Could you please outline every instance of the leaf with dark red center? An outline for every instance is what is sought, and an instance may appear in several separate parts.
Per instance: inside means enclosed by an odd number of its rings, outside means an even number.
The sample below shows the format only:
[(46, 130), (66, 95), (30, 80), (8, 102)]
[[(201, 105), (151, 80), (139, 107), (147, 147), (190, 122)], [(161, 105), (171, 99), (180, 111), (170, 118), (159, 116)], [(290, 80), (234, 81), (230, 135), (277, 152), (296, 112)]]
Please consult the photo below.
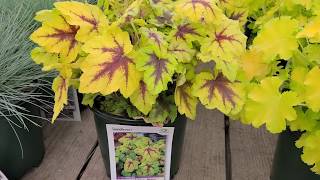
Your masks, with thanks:
[(146, 115), (149, 113), (152, 108), (153, 104), (155, 104), (157, 96), (150, 93), (147, 88), (146, 84), (141, 80), (139, 84), (139, 88), (130, 96), (130, 100), (133, 105), (136, 106), (139, 111)]
[(180, 41), (172, 40), (168, 49), (168, 53), (172, 54), (177, 60), (178, 62), (187, 63), (191, 62), (193, 58), (195, 55), (196, 51), (189, 46), (186, 42), (180, 40)]
[(232, 114), (237, 113), (241, 110), (244, 103), (244, 98), (245, 94), (241, 84), (236, 82), (232, 83), (227, 79), (220, 73), (214, 79), (213, 75), (207, 72), (203, 72), (196, 76), (196, 80), (192, 87), (194, 96), (198, 97), (201, 103), (209, 109), (214, 109), (216, 108), (222, 112), (226, 114)]
[(178, 18), (187, 19), (193, 22), (200, 23), (198, 22), (205, 23), (210, 23), (220, 21), (226, 18), (221, 10), (216, 6), (215, 1), (209, 0), (181, 0), (176, 2), (175, 10), (178, 17)]
[(179, 113), (182, 114), (184, 114), (189, 118), (194, 120), (196, 115), (196, 108), (198, 100), (197, 99), (192, 93), (192, 87), (191, 89), (192, 84), (188, 82), (180, 86), (177, 86), (175, 90), (175, 104), (177, 105)]
[(71, 62), (75, 60), (77, 56), (80, 51), (80, 44), (75, 38), (78, 31), (79, 27), (68, 24), (63, 16), (56, 10), (44, 10), (37, 13), (35, 19), (43, 23), (42, 27), (38, 29), (30, 36), (31, 40), (44, 48), (47, 52), (52, 53), (57, 53), (61, 55), (67, 62)]
[(108, 26), (108, 22), (106, 17), (98, 6), (72, 1), (73, 2), (68, 1), (70, 2), (58, 2), (54, 3), (54, 5), (66, 18), (68, 23), (72, 25), (75, 25), (80, 27), (79, 31), (77, 34), (76, 38), (78, 41), (85, 42), (87, 40), (100, 33)]
[(110, 27), (106, 33), (101, 36), (93, 38), (84, 45), (83, 49), (88, 55), (82, 64), (81, 69), (83, 73), (80, 78), (80, 85), (79, 89), (81, 93), (100, 93), (104, 95), (107, 95), (113, 92), (120, 90), (120, 91), (124, 97), (128, 97), (139, 87), (140, 73), (136, 69), (133, 61), (127, 54), (132, 51), (132, 46), (127, 32), (123, 32), (120, 28), (116, 27)]
[(238, 22), (232, 20), (225, 21), (218, 26), (214, 26), (211, 34), (209, 34), (209, 37), (205, 39), (201, 47), (201, 53), (197, 56), (204, 62), (212, 61), (212, 60), (216, 62), (218, 69), (222, 70), (223, 74), (229, 78), (230, 80), (234, 80), (236, 75), (237, 70), (239, 65), (238, 62), (238, 58), (242, 55), (245, 50), (246, 46), (246, 36), (242, 33)]
[(157, 29), (153, 28), (151, 29), (143, 27), (139, 29), (141, 30), (140, 31), (142, 36), (141, 41), (142, 41), (141, 44), (148, 46), (154, 46), (154, 50), (159, 51), (166, 51), (168, 46), (168, 44), (166, 40), (165, 39), (165, 35), (161, 32), (157, 31)]
[(151, 93), (156, 95), (163, 91), (167, 89), (167, 86), (168, 82), (171, 82), (173, 74), (174, 74), (177, 64), (175, 58), (171, 55), (165, 53), (155, 52), (153, 47), (144, 47), (146, 48), (141, 48), (138, 53), (136, 53), (134, 58), (137, 66), (138, 70), (143, 71), (144, 77), (143, 79), (147, 86), (147, 88)]
[(191, 23), (185, 23), (187, 24), (182, 24), (177, 26), (176, 30), (174, 31), (174, 35), (173, 35), (176, 40), (181, 40), (185, 41), (196, 40), (201, 36), (196, 27), (195, 26), (190, 24)]

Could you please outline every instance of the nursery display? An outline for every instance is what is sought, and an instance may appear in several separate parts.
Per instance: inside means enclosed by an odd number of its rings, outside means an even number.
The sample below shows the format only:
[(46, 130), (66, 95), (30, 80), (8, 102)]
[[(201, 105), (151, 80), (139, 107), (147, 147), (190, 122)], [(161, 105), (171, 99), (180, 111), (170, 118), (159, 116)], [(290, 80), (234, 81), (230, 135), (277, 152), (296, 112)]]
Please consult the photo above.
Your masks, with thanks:
[[(31, 55), (35, 62), (42, 65), (44, 71), (56, 71), (60, 73), (54, 80), (52, 88), (55, 93), (53, 123), (67, 102), (67, 90), (71, 85), (83, 94), (83, 104), (93, 107), (100, 143), (107, 143), (105, 125), (111, 122), (120, 124), (166, 126), (170, 125), (175, 126), (184, 116), (195, 120), (197, 103), (209, 109), (217, 109), (228, 116), (258, 128), (264, 125), (272, 133), (281, 133), (288, 128), (292, 131), (299, 131), (303, 134), (296, 143), (297, 148), (303, 148), (302, 160), (312, 169), (303, 174), (304, 179), (319, 178), (320, 168), (320, 107), (319, 82), (317, 78), (320, 74), (319, 64), (320, 20), (320, 3), (316, 0), (230, 0), (226, 1), (210, 0), (98, 0), (97, 5), (72, 1), (56, 2), (53, 9), (39, 11), (34, 18), (43, 24), (29, 38), (39, 46), (32, 50)], [(104, 159), (108, 154), (105, 144), (101, 148)], [(183, 127), (180, 131), (175, 131), (174, 139), (177, 133), (185, 132)], [(205, 64), (205, 68), (198, 69), (199, 64)]]
[(39, 89), (46, 87), (48, 83), (40, 79), (49, 74), (43, 74), (40, 67), (33, 63), (29, 55), (34, 46), (30, 41), (28, 37), (37, 27), (36, 23), (33, 19), (35, 12), (41, 9), (51, 7), (51, 1), (37, 0), (0, 0), (0, 93), (0, 170), (10, 179), (18, 179), (27, 171), (41, 162), (44, 152), (41, 127), (39, 116), (39, 107), (42, 101)]

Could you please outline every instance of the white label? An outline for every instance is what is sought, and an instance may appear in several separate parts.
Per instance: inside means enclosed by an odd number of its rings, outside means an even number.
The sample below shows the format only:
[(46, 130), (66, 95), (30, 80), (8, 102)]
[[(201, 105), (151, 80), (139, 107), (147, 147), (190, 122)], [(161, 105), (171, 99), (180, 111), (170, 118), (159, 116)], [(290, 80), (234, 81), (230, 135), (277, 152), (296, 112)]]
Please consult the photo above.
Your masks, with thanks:
[(0, 180), (8, 180), (4, 174), (0, 171)]
[(159, 127), (137, 126), (116, 125), (112, 124), (106, 124), (109, 147), (110, 164), (111, 176), (111, 180), (170, 180), (170, 175), (171, 153), (174, 127)]

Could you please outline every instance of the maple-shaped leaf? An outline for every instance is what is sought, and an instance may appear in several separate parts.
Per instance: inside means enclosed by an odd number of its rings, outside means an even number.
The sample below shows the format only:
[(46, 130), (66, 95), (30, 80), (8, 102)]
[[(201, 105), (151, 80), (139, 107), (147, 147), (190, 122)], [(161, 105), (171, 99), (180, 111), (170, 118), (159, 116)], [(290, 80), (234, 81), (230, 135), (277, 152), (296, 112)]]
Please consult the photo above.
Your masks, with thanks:
[(158, 174), (162, 171), (161, 170), (159, 166), (159, 164), (156, 160), (155, 162), (142, 162), (139, 166), (138, 170), (136, 172), (138, 176), (143, 177), (153, 176), (160, 175)]
[(85, 42), (94, 36), (99, 34), (100, 33), (108, 26), (108, 22), (106, 17), (103, 13), (101, 9), (97, 6), (74, 1), (68, 1), (66, 2), (58, 2), (54, 3), (54, 6), (65, 16), (67, 21), (69, 24), (79, 26), (80, 28), (76, 36), (76, 39), (81, 42)]
[(242, 33), (238, 22), (230, 20), (226, 20), (219, 25), (214, 25), (212, 33), (209, 34), (209, 37), (204, 40), (201, 47), (201, 53), (197, 56), (204, 62), (208, 62), (214, 60), (216, 63), (217, 68), (222, 70), (222, 71), (230, 80), (234, 80), (235, 78), (238, 67), (238, 63), (237, 60), (240, 56), (245, 50), (246, 44), (246, 36)]
[(137, 168), (138, 170), (139, 161), (128, 158), (125, 160), (124, 167), (124, 169), (122, 169), (126, 172), (132, 172), (136, 170)]
[(255, 50), (248, 50), (241, 55), (240, 60), (240, 66), (244, 73), (246, 77), (246, 79), (250, 80), (255, 77), (260, 78), (264, 77), (270, 70), (270, 68), (269, 63), (265, 62), (265, 61), (263, 58), (263, 53)]
[(250, 91), (248, 95), (248, 100), (244, 108), (244, 113), (245, 122), (251, 122), (252, 125), (257, 128), (266, 123), (266, 128), (272, 133), (279, 133), (286, 129), (286, 120), (291, 121), (295, 120), (297, 116), (294, 106), (298, 105), (300, 102), (300, 100), (295, 92), (288, 91), (281, 93), (279, 89), (283, 82), (280, 78), (276, 77), (268, 77), (263, 79), (260, 84), (254, 86)]
[(302, 160), (307, 164), (310, 166), (314, 166), (310, 169), (315, 173), (320, 175), (320, 131), (319, 129), (311, 132), (307, 132), (303, 133), (303, 134), (297, 142), (296, 140), (296, 146), (299, 148), (303, 148), (303, 153), (301, 156)]
[(142, 156), (142, 162), (151, 162), (159, 159), (160, 155), (160, 153), (159, 149), (154, 147), (150, 145), (148, 146), (147, 146), (140, 148), (135, 149), (135, 153), (141, 156)]
[(142, 41), (141, 43), (142, 45), (140, 46), (153, 46), (155, 47), (154, 50), (166, 51), (168, 46), (168, 44), (165, 38), (165, 35), (161, 32), (157, 31), (157, 29), (155, 28), (151, 28), (153, 29), (143, 27), (141, 29), (140, 27), (141, 37), (142, 35), (141, 40)]
[(30, 39), (37, 44), (45, 49), (48, 53), (57, 53), (69, 62), (71, 62), (75, 60), (77, 56), (81, 49), (81, 44), (77, 41), (75, 37), (78, 32), (79, 28), (78, 26), (71, 25), (67, 23), (66, 19), (61, 15), (59, 11), (55, 10), (44, 10), (38, 12), (35, 19), (42, 22), (42, 26), (31, 34)]
[(175, 104), (177, 105), (179, 113), (182, 114), (184, 114), (189, 118), (193, 120), (195, 119), (196, 115), (196, 108), (198, 100), (197, 99), (192, 93), (192, 84), (188, 82), (180, 86), (177, 86), (175, 90)]
[(82, 62), (81, 67), (83, 73), (80, 78), (80, 84), (79, 91), (82, 93), (100, 93), (103, 95), (107, 95), (119, 90), (124, 97), (128, 97), (139, 87), (140, 73), (136, 69), (133, 60), (128, 55), (132, 50), (132, 46), (127, 32), (123, 32), (120, 28), (116, 27), (110, 27), (103, 35), (93, 38), (89, 41), (83, 46), (83, 50), (89, 54), (86, 59)]
[(308, 57), (303, 60), (307, 59), (311, 62), (317, 62), (315, 63), (320, 64), (320, 53), (319, 55), (320, 48), (320, 44), (310, 44), (304, 48), (303, 49), (303, 53)]
[(196, 23), (190, 23), (186, 22), (182, 23), (181, 22), (177, 22), (178, 24), (179, 25), (175, 26), (170, 34), (171, 37), (177, 41), (181, 40), (190, 43), (193, 41), (198, 40), (203, 36), (204, 36), (204, 33), (202, 29), (204, 27), (200, 24)]
[(207, 72), (203, 72), (195, 76), (196, 78), (192, 88), (194, 96), (198, 97), (200, 101), (206, 108), (211, 109), (217, 108), (217, 109), (226, 114), (233, 114), (238, 112), (241, 110), (244, 103), (244, 90), (240, 83), (232, 83), (225, 77), (220, 73), (215, 77), (211, 73)]
[(153, 94), (158, 94), (163, 91), (167, 89), (167, 84), (172, 81), (172, 77), (175, 71), (177, 64), (177, 62), (173, 56), (169, 54), (161, 52), (156, 52), (153, 47), (144, 47), (139, 50), (134, 56), (135, 62), (138, 70), (143, 71), (144, 77), (144, 79), (143, 79), (147, 86), (147, 89)]
[(309, 108), (311, 108), (313, 111), (318, 112), (320, 109), (320, 82), (319, 84), (320, 71), (319, 67), (316, 66), (306, 74), (304, 82), (305, 88), (305, 100)]
[(221, 9), (217, 7), (215, 1), (213, 0), (181, 0), (176, 2), (175, 6), (175, 10), (176, 14), (178, 17), (176, 18), (181, 18), (190, 20), (190, 21), (198, 23), (198, 22), (205, 23), (215, 23), (218, 21), (222, 21), (226, 18), (223, 13)]
[(55, 101), (54, 108), (54, 113), (52, 119), (52, 123), (54, 122), (62, 110), (63, 110), (65, 104), (66, 105), (68, 102), (68, 90), (71, 74), (67, 73), (69, 74), (64, 75), (60, 75), (53, 80), (52, 86), (52, 90), (53, 90), (55, 94), (54, 101)]
[(146, 115), (149, 113), (152, 108), (153, 104), (155, 104), (157, 96), (152, 94), (151, 92), (147, 90), (147, 87), (145, 83), (141, 80), (139, 84), (139, 86), (137, 90), (133, 92), (134, 93), (130, 96), (130, 100), (133, 105), (136, 106), (139, 111)]
[(304, 67), (300, 67), (298, 66), (293, 68), (291, 74), (290, 89), (296, 92), (301, 99), (303, 99), (305, 98), (305, 94), (306, 88), (304, 83), (306, 75), (307, 75), (308, 71), (308, 69)]
[(175, 57), (177, 61), (183, 63), (187, 63), (191, 62), (195, 55), (196, 51), (189, 46), (185, 41), (177, 40), (172, 40), (168, 48), (168, 53), (170, 53)]
[(273, 61), (278, 55), (280, 59), (284, 59), (286, 60), (292, 57), (294, 51), (298, 48), (298, 44), (297, 40), (295, 36), (296, 31), (298, 28), (298, 21), (288, 16), (283, 16), (279, 18), (274, 18), (267, 22), (262, 28), (253, 42), (252, 49), (263, 52), (267, 60)]

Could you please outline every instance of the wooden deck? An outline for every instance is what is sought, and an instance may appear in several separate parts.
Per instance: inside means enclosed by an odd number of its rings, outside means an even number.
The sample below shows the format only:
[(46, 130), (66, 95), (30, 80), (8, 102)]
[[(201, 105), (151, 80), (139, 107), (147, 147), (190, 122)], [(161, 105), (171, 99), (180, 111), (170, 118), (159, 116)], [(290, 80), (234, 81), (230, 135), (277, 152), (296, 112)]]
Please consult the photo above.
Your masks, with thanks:
[[(188, 121), (186, 134), (184, 142), (184, 150), (180, 169), (174, 180), (269, 180), (270, 169), (276, 140), (276, 136), (268, 134), (264, 129), (255, 129), (249, 126), (242, 125), (238, 122), (234, 121), (229, 122), (224, 120), (224, 116), (220, 113), (216, 111), (210, 111), (203, 108), (199, 108), (197, 121)], [(87, 180), (100, 180), (109, 179), (106, 174), (98, 143), (94, 125), (93, 114), (89, 110), (85, 110), (82, 115), (82, 122), (57, 122), (54, 126), (49, 125), (44, 128), (44, 134), (46, 150), (46, 154), (40, 167), (34, 169), (25, 176), (22, 180), (72, 180), (76, 179)]]

